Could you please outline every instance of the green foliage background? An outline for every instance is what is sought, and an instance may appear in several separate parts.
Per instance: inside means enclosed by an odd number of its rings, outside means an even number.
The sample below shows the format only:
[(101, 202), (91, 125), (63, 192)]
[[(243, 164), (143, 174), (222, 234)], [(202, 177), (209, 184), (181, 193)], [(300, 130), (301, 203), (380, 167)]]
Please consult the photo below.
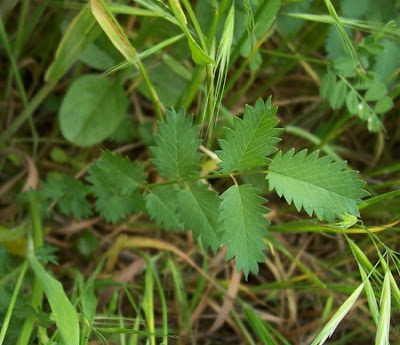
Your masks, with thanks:
[(395, 322), (400, 306), (398, 243), (399, 175), (399, 130), (398, 111), (400, 51), (400, 2), (396, 0), (323, 0), (212, 0), (57, 1), (5, 0), (0, 3), (0, 199), (0, 287), (0, 344), (88, 344), (93, 341), (133, 344), (179, 343), (322, 344), (333, 334), (332, 344), (394, 344), (400, 340)]

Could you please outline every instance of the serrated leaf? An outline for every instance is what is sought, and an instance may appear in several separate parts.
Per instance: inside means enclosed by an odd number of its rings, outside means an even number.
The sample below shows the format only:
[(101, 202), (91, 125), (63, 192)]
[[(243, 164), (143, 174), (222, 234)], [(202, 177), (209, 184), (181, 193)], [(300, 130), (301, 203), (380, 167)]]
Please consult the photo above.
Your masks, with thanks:
[(393, 108), (394, 104), (392, 99), (388, 96), (386, 96), (378, 101), (375, 106), (374, 109), (375, 113), (380, 114), (382, 114), (388, 111)]
[(178, 199), (177, 199), (179, 190), (173, 186), (161, 186), (152, 189), (150, 193), (146, 197), (146, 205), (148, 212), (152, 219), (155, 219), (156, 223), (165, 227), (165, 229), (170, 230), (177, 231), (183, 229), (183, 226), (177, 215)]
[(221, 229), (223, 233), (221, 243), (228, 245), (226, 260), (236, 257), (236, 267), (239, 272), (242, 268), (247, 279), (249, 272), (256, 274), (258, 273), (258, 262), (264, 262), (265, 258), (263, 252), (267, 247), (263, 240), (267, 231), (266, 227), (269, 223), (268, 219), (263, 215), (269, 211), (263, 204), (267, 201), (259, 195), (259, 191), (254, 188), (250, 185), (232, 186), (221, 195), (222, 200), (220, 217)]
[(42, 190), (43, 194), (53, 201), (57, 201), (57, 206), (63, 214), (68, 216), (72, 215), (78, 219), (84, 218), (90, 215), (91, 212), (89, 203), (86, 198), (88, 188), (80, 181), (72, 177), (63, 174), (60, 178), (53, 178), (47, 179), (43, 186)]
[(136, 212), (139, 208), (137, 205), (137, 200), (141, 198), (141, 194), (137, 191), (134, 192), (129, 195), (120, 195), (98, 188), (100, 189), (94, 192), (97, 198), (96, 203), (96, 208), (101, 215), (105, 218), (105, 220), (114, 224), (128, 215)]
[(290, 205), (292, 201), (299, 212), (302, 207), (311, 217), (313, 213), (320, 219), (326, 219), (332, 223), (335, 217), (340, 218), (347, 212), (356, 216), (360, 215), (356, 204), (367, 194), (362, 188), (365, 183), (357, 178), (357, 171), (344, 171), (345, 162), (332, 162), (333, 158), (329, 156), (318, 158), (318, 150), (307, 156), (307, 150), (303, 150), (294, 155), (294, 148), (282, 156), (282, 152), (279, 152), (274, 158), (269, 167), (270, 172), (266, 177), (269, 182), (269, 186), (270, 190), (275, 189), (277, 193), (281, 198), (283, 196)]
[(271, 107), (271, 97), (265, 103), (260, 98), (253, 107), (246, 105), (243, 120), (236, 117), (234, 120), (234, 129), (226, 129), (226, 140), (219, 140), (219, 144), (222, 149), (216, 152), (221, 160), (219, 164), (222, 173), (229, 173), (235, 171), (243, 171), (262, 166), (266, 164), (266, 157), (276, 151), (275, 145), (281, 140), (277, 137), (281, 133), (281, 128), (275, 128), (279, 122), (274, 116), (277, 111), (277, 107)]
[(192, 117), (185, 117), (185, 112), (182, 110), (176, 111), (173, 109), (167, 111), (165, 123), (159, 122), (159, 133), (155, 136), (156, 146), (150, 148), (154, 156), (153, 162), (156, 166), (157, 170), (163, 177), (174, 180), (189, 178), (197, 175), (200, 170), (199, 162), (201, 155), (198, 151), (201, 142), (198, 138), (198, 128), (192, 125)]
[(219, 234), (217, 233), (219, 226), (219, 213), (220, 200), (217, 193), (208, 189), (208, 185), (198, 182), (179, 192), (178, 197), (178, 210), (180, 218), (184, 224), (185, 230), (192, 230), (194, 237), (200, 240), (206, 250), (209, 246), (215, 252), (218, 248), (220, 244)]
[(92, 188), (96, 197), (96, 207), (100, 214), (104, 216), (106, 220), (114, 223), (128, 214), (133, 212), (141, 207), (142, 197), (138, 190), (140, 186), (146, 182), (146, 176), (142, 167), (139, 167), (136, 162), (131, 162), (127, 157), (123, 158), (120, 153), (113, 154), (107, 151), (103, 151), (101, 156), (102, 160), (93, 164), (89, 171), (89, 175), (88, 180), (93, 184)]

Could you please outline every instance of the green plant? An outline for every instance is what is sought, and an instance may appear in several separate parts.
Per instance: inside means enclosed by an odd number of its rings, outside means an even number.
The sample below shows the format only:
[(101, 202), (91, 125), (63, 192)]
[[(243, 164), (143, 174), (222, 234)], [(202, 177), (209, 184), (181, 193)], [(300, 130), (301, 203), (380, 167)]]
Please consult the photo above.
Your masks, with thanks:
[[(395, 110), (399, 93), (399, 1), (309, 0), (148, 0), (90, 0), (88, 4), (66, 1), (4, 0), (0, 5), (0, 62), (10, 62), (10, 68), (0, 68), (0, 107), (6, 106), (0, 117), (0, 208), (0, 261), (0, 344), (22, 345), (63, 343), (85, 345), (94, 341), (133, 345), (144, 343), (179, 343), (228, 342), (256, 344), (323, 344), (333, 333), (332, 344), (395, 343), (399, 340), (391, 314), (400, 311), (398, 242), (399, 176), (400, 164), (396, 155), (400, 132)], [(46, 241), (58, 246), (57, 256)], [(271, 93), (280, 111), (271, 104)], [(364, 183), (353, 169), (360, 170)]]
[[(89, 170), (90, 189), (96, 199), (96, 209), (106, 220), (115, 223), (130, 214), (145, 211), (160, 225), (172, 230), (192, 230), (194, 236), (205, 249), (211, 248), (214, 252), (222, 245), (228, 245), (227, 259), (236, 258), (236, 267), (248, 276), (249, 272), (258, 273), (258, 263), (265, 260), (262, 251), (268, 248), (263, 239), (267, 236), (268, 222), (266, 200), (259, 195), (263, 192), (249, 184), (239, 184), (238, 179), (243, 175), (258, 174), (265, 175), (271, 191), (275, 190), (280, 197), (284, 197), (289, 204), (293, 203), (298, 211), (303, 208), (309, 216), (315, 215), (321, 220), (332, 222), (336, 219), (342, 220), (347, 214), (359, 216), (357, 205), (367, 193), (362, 189), (364, 182), (358, 179), (355, 171), (346, 170), (345, 162), (333, 162), (333, 158), (328, 156), (320, 158), (318, 151), (308, 155), (306, 149), (295, 154), (293, 149), (284, 154), (280, 150), (273, 159), (266, 158), (276, 152), (281, 129), (276, 128), (278, 121), (275, 116), (278, 107), (272, 107), (270, 98), (264, 103), (260, 98), (253, 107), (246, 106), (243, 118), (235, 117), (233, 128), (225, 130), (226, 139), (219, 139), (221, 150), (216, 152), (219, 158), (218, 169), (207, 175), (202, 175), (200, 163), (202, 156), (199, 151), (201, 141), (198, 137), (198, 128), (192, 124), (192, 117), (186, 116), (184, 111), (167, 110), (166, 122), (158, 122), (159, 132), (155, 138), (155, 146), (151, 147), (154, 165), (163, 181), (147, 183), (147, 174), (138, 162), (132, 162), (126, 157), (106, 151), (101, 154), (101, 160), (94, 163)], [(59, 201), (59, 210), (66, 215), (74, 214), (77, 219), (89, 214), (85, 194), (90, 190), (79, 182), (74, 183), (65, 177), (59, 181), (52, 179), (45, 183), (44, 192), (53, 201)], [(220, 195), (214, 192), (208, 180), (230, 178), (233, 184)]]

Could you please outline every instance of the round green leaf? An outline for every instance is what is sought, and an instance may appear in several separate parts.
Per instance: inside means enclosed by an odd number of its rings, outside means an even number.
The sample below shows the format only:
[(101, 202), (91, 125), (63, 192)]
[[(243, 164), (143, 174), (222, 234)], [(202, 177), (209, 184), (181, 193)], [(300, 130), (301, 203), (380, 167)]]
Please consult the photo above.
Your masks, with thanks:
[(358, 113), (360, 104), (362, 105), (362, 104), (359, 100), (357, 95), (355, 91), (351, 90), (350, 90), (347, 95), (346, 98), (346, 104), (348, 111), (352, 114), (356, 114)]
[(127, 98), (121, 85), (113, 82), (106, 78), (101, 78), (97, 75), (86, 75), (76, 80), (69, 88), (61, 106), (59, 113), (59, 118), (62, 135), (69, 141), (78, 146), (90, 146), (100, 142), (112, 135), (122, 120), (126, 111), (127, 105)]
[(385, 84), (384, 84), (380, 82), (376, 82), (369, 88), (365, 94), (364, 99), (367, 101), (377, 101), (381, 99), (386, 95), (387, 91)]
[(343, 105), (345, 101), (347, 93), (347, 86), (342, 80), (338, 80), (338, 81), (335, 86), (332, 93), (328, 95), (328, 99), (330, 104), (333, 109), (340, 109)]
[(330, 71), (328, 71), (324, 76), (322, 79), (320, 89), (320, 96), (324, 98), (328, 98), (335, 88), (336, 84), (336, 74)]
[(388, 96), (386, 96), (378, 101), (375, 106), (374, 111), (378, 114), (382, 114), (388, 111), (393, 108), (394, 104), (392, 99)]

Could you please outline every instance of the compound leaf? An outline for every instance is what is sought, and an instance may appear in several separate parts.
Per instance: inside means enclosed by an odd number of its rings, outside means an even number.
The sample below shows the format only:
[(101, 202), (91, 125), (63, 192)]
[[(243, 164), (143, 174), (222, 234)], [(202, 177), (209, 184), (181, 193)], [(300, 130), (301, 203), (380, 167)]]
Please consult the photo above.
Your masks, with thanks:
[(63, 214), (68, 216), (72, 215), (78, 219), (85, 218), (91, 214), (90, 205), (86, 197), (88, 189), (82, 182), (68, 175), (62, 175), (60, 178), (54, 177), (47, 179), (43, 186), (42, 192), (47, 197), (53, 201), (58, 201), (57, 206)]
[(258, 273), (258, 262), (264, 262), (265, 258), (262, 251), (268, 249), (263, 240), (267, 232), (266, 228), (269, 223), (268, 219), (262, 215), (269, 211), (263, 204), (267, 201), (259, 195), (259, 191), (248, 184), (242, 185), (234, 185), (224, 192), (221, 196), (222, 200), (221, 207), (220, 222), (223, 233), (221, 242), (228, 245), (226, 260), (236, 257), (236, 266), (237, 270), (243, 270), (247, 280), (249, 272), (256, 274)]
[(150, 148), (154, 156), (153, 162), (156, 166), (157, 170), (163, 176), (170, 179), (180, 179), (189, 178), (195, 176), (199, 173), (200, 167), (199, 162), (201, 155), (198, 151), (201, 142), (198, 138), (198, 128), (192, 125), (192, 117), (185, 117), (185, 110), (176, 111), (173, 109), (167, 111), (165, 123), (159, 122), (159, 134), (155, 136), (156, 146)]
[(127, 157), (123, 158), (120, 153), (113, 154), (107, 151), (103, 151), (101, 155), (102, 160), (93, 164), (89, 171), (88, 181), (94, 184), (92, 188), (97, 199), (96, 206), (100, 214), (104, 216), (106, 220), (114, 223), (128, 214), (133, 212), (140, 207), (142, 201), (142, 197), (138, 190), (140, 186), (146, 182), (146, 176), (142, 167), (139, 167), (136, 162), (132, 163)]
[(331, 222), (335, 217), (340, 218), (347, 212), (358, 217), (359, 215), (357, 204), (367, 193), (362, 188), (365, 183), (357, 178), (357, 171), (344, 171), (345, 162), (332, 162), (333, 158), (329, 156), (318, 158), (318, 150), (307, 156), (307, 150), (303, 150), (294, 155), (294, 148), (283, 155), (280, 151), (273, 159), (269, 167), (270, 172), (266, 177), (269, 182), (269, 186), (270, 190), (275, 189), (277, 193), (280, 197), (284, 196), (289, 205), (293, 202), (298, 212), (302, 207), (311, 217), (313, 213), (321, 220), (326, 219)]
[(155, 220), (157, 224), (162, 225), (168, 230), (178, 231), (184, 228), (180, 221), (177, 214), (178, 198), (177, 200), (179, 189), (172, 186), (161, 186), (152, 189), (150, 193), (146, 197), (146, 206), (148, 211), (151, 218)]
[(209, 185), (198, 182), (179, 192), (178, 197), (178, 207), (180, 218), (184, 224), (185, 230), (192, 230), (194, 237), (198, 239), (203, 245), (206, 250), (209, 246), (214, 252), (218, 249), (220, 242), (218, 231), (219, 223), (219, 213), (220, 200), (217, 193), (208, 189)]
[(271, 107), (271, 97), (265, 103), (260, 98), (253, 107), (246, 105), (243, 120), (236, 117), (234, 120), (234, 130), (226, 128), (226, 136), (227, 140), (218, 140), (222, 150), (216, 152), (221, 160), (219, 164), (222, 173), (229, 173), (235, 171), (243, 171), (262, 166), (266, 164), (266, 157), (276, 151), (275, 145), (281, 140), (277, 137), (281, 133), (281, 128), (275, 128), (279, 122), (274, 116), (277, 111), (277, 107)]

